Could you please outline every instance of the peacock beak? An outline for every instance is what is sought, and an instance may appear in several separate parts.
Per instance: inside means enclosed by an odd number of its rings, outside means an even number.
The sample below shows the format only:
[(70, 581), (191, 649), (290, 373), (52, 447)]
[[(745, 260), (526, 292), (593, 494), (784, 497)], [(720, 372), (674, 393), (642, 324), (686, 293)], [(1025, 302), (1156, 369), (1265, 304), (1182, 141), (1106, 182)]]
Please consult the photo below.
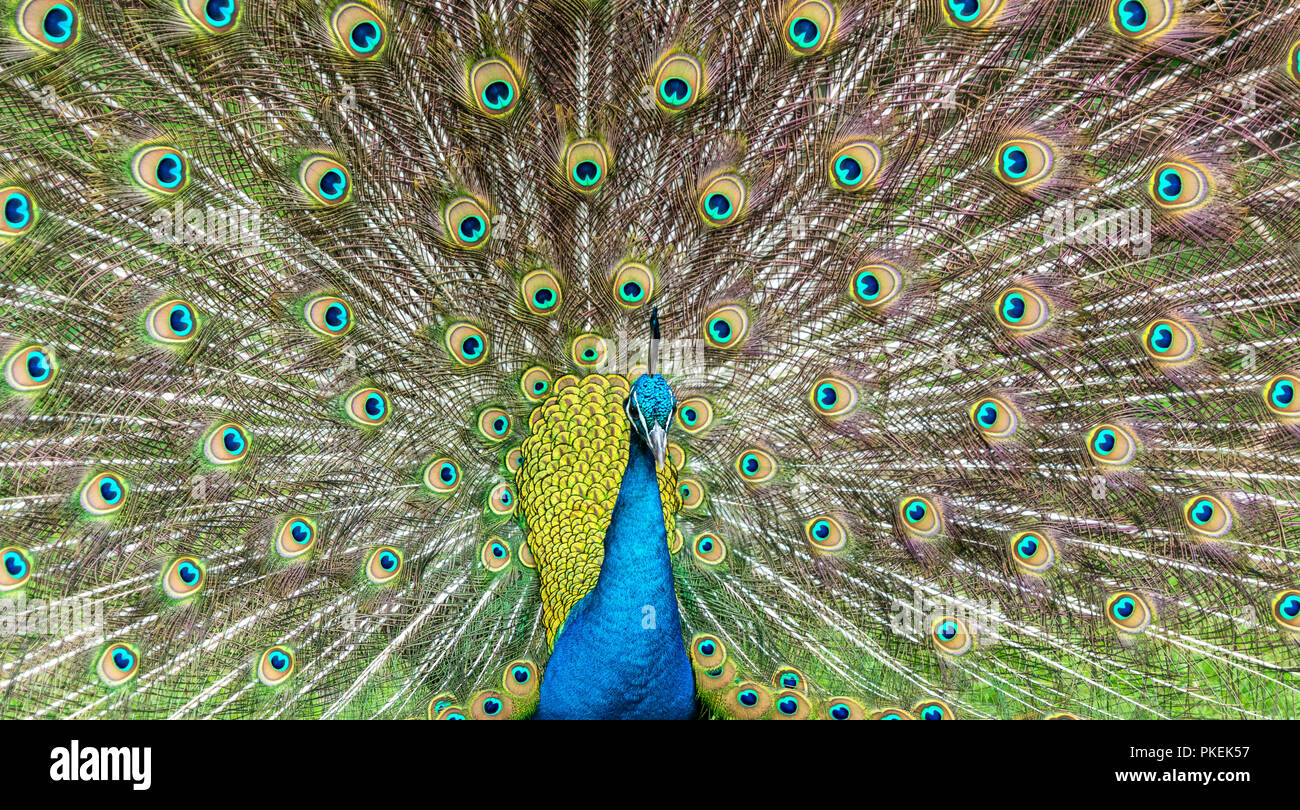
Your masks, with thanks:
[(666, 428), (656, 423), (650, 428), (649, 435), (649, 443), (655, 457), (656, 467), (657, 470), (662, 470), (666, 454), (668, 440)]

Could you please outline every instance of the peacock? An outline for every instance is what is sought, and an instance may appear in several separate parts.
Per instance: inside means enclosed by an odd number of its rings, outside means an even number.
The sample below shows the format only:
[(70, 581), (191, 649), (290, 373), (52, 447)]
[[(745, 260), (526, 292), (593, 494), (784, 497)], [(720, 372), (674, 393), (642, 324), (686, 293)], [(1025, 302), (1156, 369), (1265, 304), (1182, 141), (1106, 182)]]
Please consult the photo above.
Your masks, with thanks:
[(1300, 7), (1286, 0), (660, 0), (0, 0), (0, 716), (7, 718), (850, 719), (1284, 718), (1300, 712)]

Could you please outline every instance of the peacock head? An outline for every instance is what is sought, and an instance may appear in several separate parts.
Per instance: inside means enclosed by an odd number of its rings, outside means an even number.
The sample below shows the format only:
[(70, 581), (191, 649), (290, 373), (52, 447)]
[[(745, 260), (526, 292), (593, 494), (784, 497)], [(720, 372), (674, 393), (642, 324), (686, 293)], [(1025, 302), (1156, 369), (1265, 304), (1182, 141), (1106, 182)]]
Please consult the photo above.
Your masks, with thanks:
[(676, 402), (670, 387), (662, 375), (650, 373), (643, 375), (636, 380), (625, 403), (625, 409), (634, 434), (653, 452), (657, 469), (662, 469), (667, 447), (667, 432), (676, 408)]

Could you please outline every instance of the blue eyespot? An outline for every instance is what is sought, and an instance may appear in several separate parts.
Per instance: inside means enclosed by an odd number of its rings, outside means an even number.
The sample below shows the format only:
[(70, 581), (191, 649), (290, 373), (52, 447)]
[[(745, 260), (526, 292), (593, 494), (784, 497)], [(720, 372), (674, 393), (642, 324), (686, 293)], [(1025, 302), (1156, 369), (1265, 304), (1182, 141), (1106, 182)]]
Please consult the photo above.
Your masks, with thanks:
[(4, 213), (5, 220), (9, 227), (15, 230), (25, 227), (31, 219), (31, 207), (29, 198), (23, 192), (13, 191), (5, 198)]
[(1113, 451), (1116, 445), (1116, 438), (1114, 432), (1109, 429), (1103, 429), (1097, 433), (1093, 443), (1094, 450), (1100, 455), (1108, 455)]
[(849, 719), (851, 715), (851, 711), (849, 707), (843, 704), (834, 704), (830, 710), (830, 716), (836, 720), (845, 720)]
[(500, 543), (493, 543), (490, 549), (490, 553), (495, 557), (499, 559), (504, 558), (508, 553), (504, 546)]
[(858, 160), (848, 155), (843, 155), (838, 158), (835, 165), (836, 174), (840, 181), (848, 185), (854, 185), (861, 179), (862, 173), (862, 167)]
[(235, 5), (234, 0), (208, 0), (205, 6), (205, 16), (207, 21), (215, 27), (223, 27), (232, 21)]
[(1029, 160), (1024, 150), (1018, 147), (1013, 147), (1006, 149), (1003, 153), (1003, 171), (1012, 178), (1019, 178), (1025, 175), (1029, 167)]
[(319, 192), (325, 200), (334, 200), (340, 198), (346, 191), (348, 183), (345, 173), (337, 169), (329, 169), (321, 175), (318, 185)]
[(482, 100), (485, 106), (492, 110), (499, 110), (510, 105), (514, 97), (514, 87), (508, 82), (500, 80), (488, 83), (482, 94)]
[(297, 520), (292, 522), (290, 529), (291, 536), (294, 541), (301, 544), (306, 544), (312, 539), (312, 531), (310, 526), (302, 520)]
[(333, 331), (337, 331), (345, 328), (348, 323), (348, 310), (341, 304), (336, 302), (329, 305), (326, 309), (324, 317), (325, 323), (328, 328)]
[(743, 690), (738, 694), (737, 698), (740, 703), (748, 707), (752, 707), (758, 703), (758, 694), (753, 690)]
[(243, 437), (239, 431), (233, 428), (227, 428), (223, 433), (223, 444), (228, 452), (232, 454), (237, 454), (242, 453), (246, 445)]
[(946, 621), (941, 623), (937, 630), (938, 635), (945, 640), (951, 640), (958, 635), (958, 627), (953, 621)]
[(474, 242), (478, 240), (485, 229), (484, 221), (476, 215), (472, 215), (464, 218), (460, 223), (459, 230), (463, 238), (468, 242)]
[(660, 94), (664, 101), (673, 106), (680, 106), (686, 103), (691, 95), (691, 88), (689, 83), (682, 78), (672, 77), (663, 81), (660, 86)]
[(963, 22), (968, 22), (979, 16), (980, 10), (980, 5), (979, 0), (947, 0), (948, 6), (954, 16), (959, 20)]
[(789, 32), (790, 38), (798, 47), (805, 49), (813, 48), (822, 37), (819, 28), (813, 20), (801, 17), (792, 21)]
[(1023, 296), (1017, 292), (1006, 296), (1003, 303), (1002, 313), (1006, 320), (1012, 323), (1017, 323), (1024, 317), (1026, 310), (1026, 304)]
[(944, 715), (942, 708), (936, 706), (932, 706), (925, 709), (922, 713), (922, 719), (927, 720), (942, 720)]
[(1114, 616), (1118, 619), (1123, 620), (1129, 618), (1134, 613), (1136, 606), (1133, 599), (1126, 597), (1116, 601), (1112, 609)]
[(174, 155), (167, 155), (159, 160), (155, 169), (155, 175), (158, 182), (164, 188), (175, 188), (183, 179), (183, 167), (179, 158)]
[(529, 668), (520, 666), (512, 668), (512, 676), (516, 683), (523, 684), (527, 683), (532, 678)]
[(797, 700), (791, 697), (782, 698), (778, 703), (778, 709), (782, 714), (789, 715), (795, 714), (798, 710), (799, 706)]
[[(1177, 200), (1182, 193), (1183, 183), (1181, 175), (1176, 169), (1167, 168), (1160, 172), (1158, 180), (1158, 192), (1161, 198), (1170, 202)], [(1128, 0), (1128, 4), (1142, 5), (1135, 0)], [(1143, 18), (1145, 21), (1145, 11), (1143, 11)]]
[(26, 361), (27, 371), (32, 380), (37, 383), (42, 382), (49, 376), (51, 369), (48, 357), (42, 352), (34, 350), (29, 352)]
[(378, 27), (373, 22), (363, 21), (354, 26), (350, 33), (349, 38), (354, 48), (360, 53), (368, 53), (374, 50), (379, 44), (381, 40), (381, 33)]
[(919, 521), (925, 517), (927, 509), (923, 502), (917, 500), (909, 504), (906, 510), (906, 515), (909, 522), (915, 522)]
[(1023, 558), (1030, 559), (1037, 553), (1039, 546), (1037, 538), (1032, 535), (1026, 535), (1017, 545), (1016, 549), (1018, 554)]
[(1281, 601), (1278, 610), (1285, 617), (1289, 619), (1300, 617), (1300, 597), (1290, 596)]
[(367, 415), (374, 419), (380, 418), (385, 413), (385, 405), (383, 397), (378, 394), (373, 393), (367, 396), (364, 407)]
[(178, 304), (173, 306), (168, 317), (168, 323), (174, 333), (178, 336), (186, 336), (194, 327), (193, 314), (186, 305)]
[(1148, 16), (1146, 8), (1140, 0), (1125, 0), (1120, 6), (1120, 17), (1122, 25), (1129, 31), (1138, 32), (1144, 28), (1147, 22)]
[(70, 37), (74, 29), (74, 16), (69, 6), (61, 3), (50, 8), (46, 13), (42, 22), (42, 28), (48, 40), (54, 44), (61, 44)]
[(698, 646), (698, 650), (701, 655), (706, 656), (712, 656), (717, 648), (712, 640), (704, 640)]
[(289, 658), (280, 652), (273, 652), (269, 657), (269, 661), (274, 670), (282, 672), (289, 666)]
[(27, 564), (22, 555), (15, 551), (7, 551), (3, 558), (3, 563), (5, 570), (12, 579), (21, 579), (26, 573), (28, 569)]
[(719, 193), (715, 193), (709, 195), (706, 201), (706, 207), (710, 215), (716, 219), (725, 219), (730, 213), (733, 205), (726, 195)]
[(120, 498), (123, 492), (115, 479), (108, 477), (101, 480), (99, 489), (102, 499), (110, 505), (116, 503)]
[(1203, 525), (1209, 522), (1213, 516), (1215, 511), (1213, 503), (1207, 499), (1200, 499), (1193, 507), (1191, 513), (1193, 521), (1199, 525)]

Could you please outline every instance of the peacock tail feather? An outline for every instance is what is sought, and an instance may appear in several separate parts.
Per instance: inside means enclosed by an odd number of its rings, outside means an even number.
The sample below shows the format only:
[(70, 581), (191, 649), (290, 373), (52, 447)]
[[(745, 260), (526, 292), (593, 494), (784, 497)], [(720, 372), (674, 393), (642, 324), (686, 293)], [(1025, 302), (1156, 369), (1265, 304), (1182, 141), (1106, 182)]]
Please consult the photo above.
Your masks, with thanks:
[(1290, 718), (1300, 703), (1300, 343), (1299, 7), (1285, 0), (803, 0), (754, 2), (581, 0), (0, 0), (0, 560), (0, 717), (527, 717), (536, 710), (549, 652), (568, 615), (600, 579), (604, 539), (628, 457), (627, 389), (651, 364), (645, 325), (652, 305), (663, 319), (659, 364), (677, 399), (659, 488), (681, 625), (702, 716), (782, 718)]

